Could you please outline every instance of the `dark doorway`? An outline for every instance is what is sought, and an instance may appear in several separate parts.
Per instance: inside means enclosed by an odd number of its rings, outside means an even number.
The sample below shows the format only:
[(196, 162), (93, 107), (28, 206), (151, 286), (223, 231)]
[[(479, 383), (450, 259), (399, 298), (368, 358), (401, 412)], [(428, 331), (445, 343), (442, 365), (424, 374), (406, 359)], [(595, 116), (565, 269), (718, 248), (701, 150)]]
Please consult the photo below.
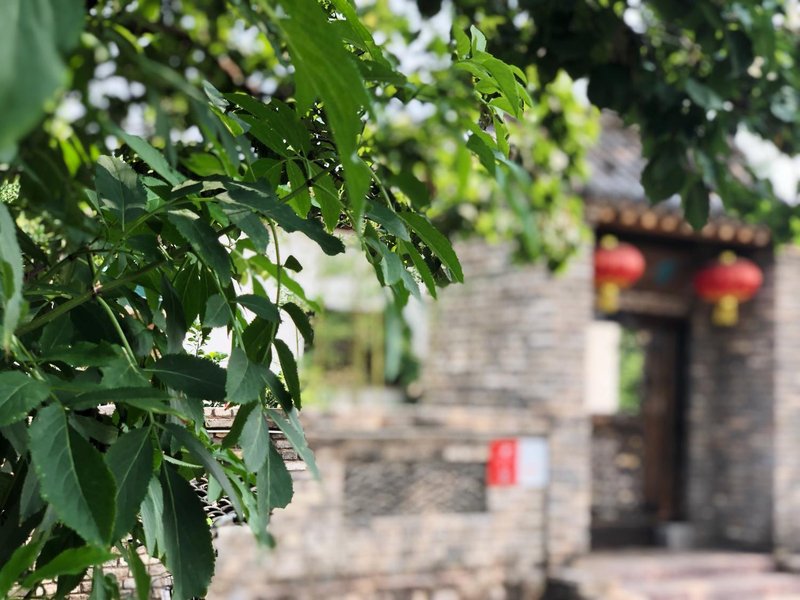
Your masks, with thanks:
[(615, 547), (657, 544), (665, 523), (683, 520), (685, 488), (685, 355), (687, 326), (684, 320), (624, 315), (617, 320), (620, 326), (618, 346), (615, 350), (619, 365), (617, 411), (593, 416), (593, 462), (592, 547)]

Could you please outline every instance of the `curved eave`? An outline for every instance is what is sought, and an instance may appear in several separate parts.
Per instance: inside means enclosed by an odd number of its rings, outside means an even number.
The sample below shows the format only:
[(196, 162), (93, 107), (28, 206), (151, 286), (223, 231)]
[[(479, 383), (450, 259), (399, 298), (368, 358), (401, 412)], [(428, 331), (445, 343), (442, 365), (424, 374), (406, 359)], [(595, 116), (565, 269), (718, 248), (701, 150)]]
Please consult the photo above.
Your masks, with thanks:
[(722, 215), (712, 215), (706, 225), (697, 232), (683, 218), (679, 209), (673, 205), (660, 205), (652, 206), (640, 201), (627, 201), (617, 198), (589, 197), (585, 199), (586, 205), (585, 213), (588, 221), (593, 227), (609, 228), (617, 231), (658, 236), (679, 240), (716, 243), (734, 246), (761, 248), (770, 246), (772, 242), (771, 232), (766, 226), (747, 223)]

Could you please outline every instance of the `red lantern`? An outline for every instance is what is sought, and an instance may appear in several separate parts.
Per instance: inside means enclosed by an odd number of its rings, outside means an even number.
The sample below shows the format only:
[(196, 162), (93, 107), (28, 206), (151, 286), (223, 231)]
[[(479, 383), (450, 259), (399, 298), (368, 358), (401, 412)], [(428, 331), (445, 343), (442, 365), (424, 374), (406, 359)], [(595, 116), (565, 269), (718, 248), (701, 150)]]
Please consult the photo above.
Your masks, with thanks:
[(752, 298), (763, 283), (763, 276), (759, 267), (750, 260), (736, 256), (732, 251), (726, 251), (721, 254), (718, 260), (698, 273), (694, 279), (694, 286), (697, 293), (704, 300), (715, 304), (712, 319), (713, 323), (720, 326), (731, 326), (736, 324), (738, 320), (738, 304)]
[(598, 290), (597, 303), (599, 310), (608, 313), (615, 313), (618, 309), (618, 303), (619, 291), (632, 285), (641, 278), (645, 269), (645, 259), (641, 252), (631, 244), (621, 243), (613, 235), (606, 235), (601, 239), (600, 244), (594, 255), (595, 286)]

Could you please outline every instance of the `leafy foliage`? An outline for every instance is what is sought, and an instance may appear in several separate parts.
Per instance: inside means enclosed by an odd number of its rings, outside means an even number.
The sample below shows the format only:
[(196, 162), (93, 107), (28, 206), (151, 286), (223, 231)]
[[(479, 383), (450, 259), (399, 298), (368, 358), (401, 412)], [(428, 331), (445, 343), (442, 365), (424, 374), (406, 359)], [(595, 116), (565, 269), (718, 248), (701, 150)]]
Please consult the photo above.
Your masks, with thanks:
[[(688, 198), (688, 212), (699, 222), (707, 211), (708, 190), (716, 190), (737, 210), (763, 188), (737, 180), (727, 168), (728, 137), (739, 122), (792, 149), (796, 106), (792, 52), (785, 31), (766, 28), (777, 8), (698, 2), (674, 15), (666, 2), (646, 3), (646, 32), (634, 34), (623, 21), (620, 2), (532, 2), (532, 22), (499, 5), (494, 15), (468, 1), (456, 3), (481, 29), (460, 20), (436, 36), (379, 1), (361, 15), (349, 0), (233, 0), (209, 2), (142, 0), (78, 0), (7, 0), (0, 9), (0, 95), (5, 110), (0, 120), (0, 294), (4, 351), (0, 373), (0, 593), (22, 594), (42, 579), (57, 578), (60, 595), (74, 588), (91, 567), (96, 597), (117, 595), (116, 584), (100, 564), (120, 554), (131, 566), (142, 599), (151, 585), (136, 552), (141, 547), (169, 567), (179, 599), (204, 595), (213, 571), (214, 555), (204, 510), (188, 481), (208, 475), (261, 541), (268, 543), (269, 513), (292, 500), (291, 479), (267, 433), (270, 422), (282, 430), (315, 475), (318, 471), (300, 425), (301, 387), (295, 357), (276, 334), (290, 320), (309, 346), (314, 340), (308, 313), (316, 308), (290, 274), (302, 265), (280, 253), (284, 233), (305, 236), (330, 256), (343, 252), (342, 232), (348, 230), (390, 293), (395, 316), (411, 296), (463, 279), (462, 267), (443, 231), (475, 230), (489, 237), (516, 239), (523, 254), (561, 264), (581, 241), (580, 207), (568, 184), (585, 173), (584, 152), (594, 133), (596, 112), (574, 100), (572, 79), (589, 76), (589, 97), (641, 124), (650, 163), (643, 180), (654, 200), (676, 191)], [(223, 326), (232, 340), (227, 365), (186, 352), (187, 331), (201, 339)], [(217, 444), (206, 429), (203, 408), (207, 401), (232, 403), (239, 411), (228, 438)], [(721, 74), (736, 75), (759, 55), (770, 76), (732, 88)], [(406, 64), (412, 45), (426, 66)]]
[[(798, 9), (793, 2), (738, 2), (651, 0), (632, 2), (624, 0), (573, 1), (539, 0), (520, 2), (514, 11), (505, 10), (505, 1), (456, 0), (457, 10), (470, 20), (480, 22), (496, 55), (512, 64), (534, 64), (542, 85), (557, 81), (565, 72), (572, 78), (588, 81), (588, 98), (596, 107), (613, 110), (640, 130), (647, 166), (641, 179), (650, 201), (657, 202), (677, 194), (683, 201), (686, 218), (697, 228), (706, 222), (711, 198), (719, 198), (729, 214), (769, 224), (777, 239), (785, 241), (797, 232), (796, 190), (786, 202), (776, 196), (764, 173), (753, 173), (734, 140), (746, 131), (775, 145), (780, 151), (792, 155), (800, 152), (800, 97), (798, 75)], [(424, 9), (435, 10), (438, 2), (419, 0)]]
[[(0, 143), (6, 154), (0, 221), (0, 275), (5, 353), (0, 374), (0, 458), (8, 485), (0, 498), (0, 585), (19, 594), (44, 578), (56, 578), (64, 594), (91, 569), (96, 597), (116, 595), (114, 579), (102, 573), (101, 563), (118, 553), (130, 563), (142, 598), (150, 585), (136, 552), (142, 546), (171, 570), (179, 599), (205, 595), (215, 559), (205, 513), (188, 480), (209, 476), (260, 540), (268, 543), (269, 514), (292, 500), (292, 480), (269, 436), (269, 422), (282, 430), (315, 475), (318, 471), (300, 425), (301, 385), (293, 350), (277, 336), (283, 322), (291, 320), (309, 345), (314, 341), (307, 311), (314, 308), (288, 271), (303, 268), (294, 257), (281, 259), (281, 232), (305, 236), (330, 256), (345, 251), (339, 232), (352, 230), (381, 283), (391, 289), (395, 312), (423, 285), (434, 295), (437, 284), (463, 281), (461, 265), (447, 238), (430, 222), (427, 212), (439, 201), (419, 167), (447, 169), (432, 153), (398, 152), (396, 134), (413, 137), (387, 121), (386, 106), (430, 101), (448, 119), (436, 119), (435, 135), (459, 147), (464, 181), (531, 180), (511, 157), (505, 122), (524, 118), (530, 105), (525, 74), (486, 53), (479, 31), (455, 59), (463, 70), (442, 68), (423, 77), (402, 73), (396, 57), (377, 44), (348, 1), (218, 2), (211, 11), (183, 1), (180, 16), (170, 2), (96, 2), (87, 15), (79, 1), (64, 4), (65, 27), (56, 24), (48, 0), (37, 0), (38, 12), (14, 1), (7, 8), (48, 44), (50, 73), (35, 85), (24, 80), (3, 98), (13, 119), (0, 121)], [(224, 365), (187, 352), (187, 332), (201, 339), (222, 326), (231, 337), (230, 357)], [(241, 407), (226, 442), (215, 443), (206, 429), (203, 408), (211, 400)], [(3, 40), (18, 63), (0, 67), (0, 80), (37, 68), (30, 40), (8, 35)], [(261, 64), (285, 74), (271, 93), (261, 93), (244, 79), (244, 72)], [(235, 52), (236, 32), (244, 23), (257, 41), (257, 50)], [(66, 81), (59, 110), (48, 113), (47, 99)], [(483, 117), (495, 125), (491, 135), (478, 125)], [(524, 214), (524, 189), (517, 190), (519, 214)], [(102, 84), (120, 89), (97, 93)]]

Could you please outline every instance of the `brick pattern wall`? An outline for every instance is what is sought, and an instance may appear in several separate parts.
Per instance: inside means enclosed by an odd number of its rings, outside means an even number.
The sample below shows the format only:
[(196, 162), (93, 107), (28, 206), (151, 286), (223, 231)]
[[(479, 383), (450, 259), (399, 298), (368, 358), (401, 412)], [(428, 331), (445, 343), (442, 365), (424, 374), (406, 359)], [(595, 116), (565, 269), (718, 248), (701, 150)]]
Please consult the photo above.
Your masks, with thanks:
[(586, 248), (569, 263), (564, 273), (552, 274), (543, 265), (515, 264), (508, 245), (488, 245), (479, 239), (458, 244), (456, 249), (465, 270), (465, 284), (445, 289), (432, 308), (430, 340), (431, 347), (423, 378), (425, 390), (424, 402), (429, 404), (490, 406), (499, 413), (503, 407), (519, 407), (549, 420), (551, 479), (545, 504), (547, 529), (544, 533), (548, 567), (552, 569), (589, 550), (591, 478), (590, 460), (591, 428), (584, 406), (584, 365), (587, 327), (593, 317), (594, 290), (590, 248)]
[(689, 384), (689, 514), (699, 544), (748, 549), (768, 549), (772, 542), (773, 479), (775, 426), (773, 417), (774, 337), (775, 272), (770, 254), (766, 252), (754, 258), (764, 271), (764, 286), (752, 301), (740, 306), (740, 321), (734, 328), (720, 328), (711, 323), (709, 306), (698, 301), (692, 311)]
[(586, 326), (592, 316), (593, 293), (590, 254), (588, 250), (571, 261), (565, 273), (553, 274), (541, 265), (514, 265), (507, 245), (488, 245), (480, 240), (459, 243), (456, 249), (464, 267), (465, 283), (442, 291), (438, 302), (432, 305), (431, 347), (423, 376), (426, 401), (447, 404), (535, 407), (544, 414), (574, 414), (583, 401), (583, 378)]
[(775, 275), (775, 392), (774, 439), (775, 456), (774, 475), (774, 540), (776, 547), (781, 554), (800, 554), (800, 452), (798, 448), (800, 437), (800, 248), (792, 246), (781, 249), (776, 256)]
[(547, 499), (545, 490), (518, 488), (485, 488), (484, 509), (473, 512), (448, 512), (445, 506), (430, 512), (403, 512), (354, 518), (348, 512), (345, 488), (348, 465), (365, 463), (466, 465), (486, 462), (490, 441), (496, 437), (547, 434), (549, 422), (524, 411), (505, 409), (423, 406), (394, 408), (305, 415), (305, 428), (324, 478), (318, 483), (303, 471), (295, 476), (295, 499), (289, 507), (274, 514), (270, 528), (278, 543), (275, 550), (259, 549), (246, 529), (238, 527), (220, 528), (218, 536), (218, 569), (208, 598), (310, 599), (329, 598), (367, 599), (386, 598), (417, 600), (455, 598), (476, 600), (514, 598), (536, 598), (543, 583), (545, 555), (544, 510)]

